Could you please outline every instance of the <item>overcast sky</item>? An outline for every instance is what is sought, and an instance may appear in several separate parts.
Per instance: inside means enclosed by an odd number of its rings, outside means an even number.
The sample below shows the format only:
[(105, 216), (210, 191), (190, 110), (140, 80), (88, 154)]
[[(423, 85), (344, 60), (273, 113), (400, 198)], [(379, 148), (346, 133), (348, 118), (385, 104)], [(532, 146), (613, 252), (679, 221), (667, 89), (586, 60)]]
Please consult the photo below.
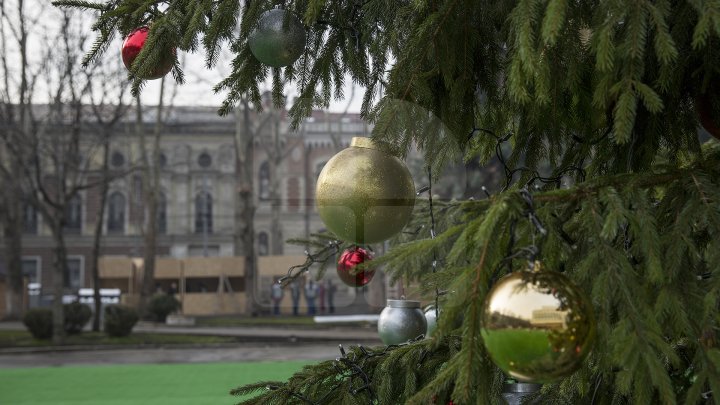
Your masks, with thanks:
[[(230, 61), (232, 55), (226, 54), (211, 71), (204, 66), (205, 57), (204, 52), (193, 54), (179, 52), (179, 57), (185, 73), (186, 83), (176, 88), (174, 105), (219, 106), (226, 96), (222, 93), (216, 94), (212, 89), (215, 85), (230, 73)], [(25, 0), (24, 14), (32, 22), (29, 24), (28, 51), (31, 63), (36, 62), (45, 51), (62, 45), (56, 36), (60, 20), (60, 12), (45, 0)], [(347, 80), (348, 85), (344, 92), (347, 97), (354, 93), (352, 99), (333, 101), (330, 106), (330, 111), (344, 111), (350, 105), (349, 112), (359, 112), (364, 90), (358, 87), (353, 93), (351, 86), (351, 80)], [(148, 81), (144, 88), (142, 98), (145, 105), (155, 105), (158, 101), (160, 80)], [(6, 14), (11, 21), (17, 21), (17, 0), (0, 0), (4, 6)], [(120, 60), (122, 38), (116, 38), (107, 51), (105, 57)], [(12, 48), (12, 40), (3, 51), (9, 56), (10, 64), (20, 64), (17, 50)], [(40, 103), (47, 102), (47, 92), (41, 88), (35, 90), (34, 102)], [(91, 13), (78, 14), (84, 16), (82, 23), (87, 28), (83, 32), (89, 32), (89, 26), (94, 21)], [(285, 93), (291, 97), (296, 95), (295, 86), (289, 84)], [(92, 35), (87, 47), (94, 41), (94, 33)], [(10, 66), (11, 73), (20, 69)], [(270, 88), (269, 82), (260, 88)], [(6, 28), (6, 36), (11, 31)], [(168, 74), (168, 79), (172, 80), (172, 76)], [(11, 78), (19, 76), (11, 74)]]
[[(211, 70), (206, 69), (204, 64), (205, 58), (204, 52), (197, 54), (181, 53), (180, 58), (186, 77), (186, 83), (180, 86), (177, 91), (176, 104), (181, 105), (204, 105), (215, 106), (220, 104), (224, 99), (225, 93), (213, 93), (212, 87), (230, 73), (230, 58), (224, 58), (219, 61), (216, 67)], [(364, 89), (358, 86), (355, 87), (354, 96), (350, 99), (352, 91), (352, 81), (347, 79), (344, 92), (346, 99), (331, 102), (330, 111), (344, 111), (350, 103), (349, 112), (359, 112), (364, 94)], [(160, 85), (159, 81), (149, 82), (145, 89), (146, 102), (155, 104), (157, 99)], [(294, 98), (297, 93), (295, 85), (289, 84), (286, 89), (286, 94)], [(264, 84), (266, 88), (270, 89), (270, 81)], [(120, 53), (118, 48), (118, 59)]]

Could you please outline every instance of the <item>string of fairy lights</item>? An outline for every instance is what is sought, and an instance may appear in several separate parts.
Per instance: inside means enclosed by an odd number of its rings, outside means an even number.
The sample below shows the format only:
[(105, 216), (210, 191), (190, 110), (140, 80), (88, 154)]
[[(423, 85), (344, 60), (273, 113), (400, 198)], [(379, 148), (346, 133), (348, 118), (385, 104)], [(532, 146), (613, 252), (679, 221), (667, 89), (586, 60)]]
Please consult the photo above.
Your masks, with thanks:
[[(525, 258), (531, 270), (535, 264), (535, 260), (541, 253), (542, 242), (549, 232), (536, 213), (531, 188), (536, 181), (546, 184), (553, 184), (560, 188), (560, 179), (568, 173), (576, 172), (582, 180), (585, 174), (582, 168), (572, 166), (560, 171), (555, 176), (549, 177), (542, 176), (536, 171), (531, 171), (533, 175), (518, 192), (525, 203), (525, 216), (532, 226), (532, 237), (531, 244), (516, 249), (516, 220), (511, 223), (506, 257), (499, 263), (490, 281), (491, 285), (497, 280), (504, 266), (507, 273), (512, 271), (512, 263), (514, 259)], [(377, 397), (372, 385), (372, 380), (363, 369), (364, 360), (370, 357), (383, 356), (395, 348), (415, 343), (425, 338), (423, 334), (401, 345), (389, 345), (380, 350), (370, 350), (362, 346), (357, 346), (357, 354), (349, 355), (340, 347), (341, 355), (333, 363), (339, 375), (350, 380), (351, 394), (356, 395), (364, 392), (368, 397), (369, 403), (377, 403)], [(309, 271), (313, 265), (323, 263), (334, 258), (340, 252), (344, 242), (332, 239), (327, 241), (323, 247), (314, 252), (305, 251), (306, 259), (304, 263), (291, 267), (285, 276), (278, 281), (281, 285), (285, 285)], [(503, 152), (503, 144), (511, 138), (513, 133), (500, 137), (489, 131), (476, 128), (473, 132), (479, 131), (490, 133), (496, 140), (495, 150), (498, 161), (502, 164), (506, 177), (504, 191), (510, 187), (516, 174), (531, 170), (524, 167), (510, 168)], [(417, 197), (428, 192), (429, 238), (436, 239), (436, 223), (434, 197), (432, 191), (433, 178), (431, 168), (427, 168), (428, 185), (417, 190)], [(343, 384), (342, 379), (336, 386), (317, 399), (312, 399), (297, 392), (291, 392), (290, 395), (308, 404), (322, 404), (332, 392)], [(435, 286), (434, 308), (436, 319), (439, 319), (440, 309), (440, 297), (446, 293)], [(438, 272), (437, 252), (433, 250), (432, 273)], [(267, 386), (270, 391), (281, 387)], [(352, 384), (355, 379), (362, 382), (358, 385)], [(483, 187), (485, 194), (490, 198), (490, 193)], [(415, 234), (418, 232), (405, 232)]]

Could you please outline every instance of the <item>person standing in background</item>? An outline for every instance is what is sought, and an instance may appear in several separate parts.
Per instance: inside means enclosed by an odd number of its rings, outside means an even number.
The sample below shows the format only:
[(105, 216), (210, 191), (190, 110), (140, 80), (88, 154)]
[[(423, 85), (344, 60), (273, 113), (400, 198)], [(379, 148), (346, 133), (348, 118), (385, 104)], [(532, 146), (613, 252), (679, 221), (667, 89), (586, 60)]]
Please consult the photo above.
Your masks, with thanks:
[(282, 288), (280, 284), (276, 280), (271, 287), (271, 296), (273, 303), (273, 315), (280, 315), (280, 304), (283, 298), (284, 293)]
[(310, 316), (315, 315), (316, 311), (315, 304), (315, 299), (318, 293), (318, 288), (315, 282), (311, 278), (305, 286), (305, 297), (307, 302), (308, 310), (308, 315)]
[(331, 279), (328, 279), (326, 283), (325, 294), (326, 292), (329, 313), (333, 314), (335, 309), (334, 306), (334, 296), (336, 289), (335, 285), (333, 284)]
[(291, 284), (291, 296), (293, 308), (293, 314), (294, 316), (298, 316), (298, 311), (300, 296), (300, 288), (298, 280), (296, 278)]
[(322, 283), (318, 283), (318, 289), (319, 309), (320, 313), (325, 313), (326, 308), (325, 303), (325, 288), (324, 283), (320, 282)]

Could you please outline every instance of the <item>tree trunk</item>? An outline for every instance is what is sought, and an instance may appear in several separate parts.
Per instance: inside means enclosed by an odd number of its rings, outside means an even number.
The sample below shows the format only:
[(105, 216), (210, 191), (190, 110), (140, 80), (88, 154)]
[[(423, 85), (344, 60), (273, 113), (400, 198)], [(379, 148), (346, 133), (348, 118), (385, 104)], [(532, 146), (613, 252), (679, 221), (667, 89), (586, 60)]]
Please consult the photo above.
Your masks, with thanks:
[(244, 255), (246, 307), (246, 314), (251, 315), (256, 314), (255, 290), (256, 286), (256, 254), (254, 242), (255, 231), (254, 226), (255, 205), (254, 200), (254, 182), (253, 135), (250, 127), (249, 108), (248, 102), (244, 98), (243, 103), (242, 119), (238, 108), (236, 112), (236, 120), (235, 145), (238, 171), (237, 182), (237, 192), (235, 216), (235, 225), (236, 231), (234, 239), (235, 249), (235, 255)]
[(53, 287), (53, 303), (52, 307), (53, 313), (53, 336), (52, 340), (54, 344), (62, 344), (65, 336), (64, 325), (64, 309), (62, 300), (65, 290), (65, 282), (68, 278), (67, 253), (63, 231), (62, 221), (58, 221), (52, 226), (53, 238), (55, 242), (54, 253), (54, 271), (52, 279)]
[[(274, 156), (269, 157), (271, 161), (270, 168), (270, 189), (271, 211), (271, 254), (276, 255), (282, 255), (284, 243), (280, 218), (282, 201), (281, 197), (280, 186), (279, 170), (283, 160), (283, 145), (281, 144), (279, 122), (279, 115), (273, 117), (272, 133), (273, 139), (273, 143), (272, 147)], [(270, 113), (274, 115), (278, 112), (272, 111)]]
[(24, 292), (23, 287), (22, 260), (22, 233), (23, 229), (22, 206), (21, 201), (17, 198), (15, 192), (5, 196), (6, 202), (5, 210), (4, 233), (5, 256), (8, 272), (8, 287), (6, 293), (6, 299), (7, 319), (18, 320), (22, 318), (25, 309), (23, 303)]
[(138, 130), (140, 137), (140, 148), (144, 167), (142, 179), (143, 183), (143, 201), (145, 205), (147, 215), (144, 219), (144, 236), (143, 275), (139, 307), (141, 315), (145, 313), (145, 309), (150, 298), (155, 290), (155, 281), (154, 277), (157, 248), (157, 225), (158, 191), (160, 186), (159, 171), (160, 139), (162, 130), (163, 102), (165, 86), (165, 78), (162, 78), (153, 140), (152, 150), (148, 152), (145, 134), (142, 125), (142, 116), (140, 112), (140, 103), (138, 98)]
[(100, 204), (96, 219), (91, 260), (91, 266), (94, 294), (94, 314), (92, 328), (95, 332), (100, 331), (100, 323), (102, 306), (100, 292), (99, 260), (104, 217), (109, 187), (109, 166), (108, 168), (110, 144), (109, 143), (109, 134), (105, 133), (104, 135), (102, 172), (103, 180), (100, 185)]
[(147, 216), (145, 220), (144, 245), (142, 286), (139, 306), (141, 314), (145, 314), (145, 309), (150, 298), (155, 292), (154, 280), (155, 266), (155, 259), (157, 248), (157, 240), (156, 224), (157, 206), (156, 191), (152, 188), (146, 187), (144, 191), (144, 201), (146, 208)]

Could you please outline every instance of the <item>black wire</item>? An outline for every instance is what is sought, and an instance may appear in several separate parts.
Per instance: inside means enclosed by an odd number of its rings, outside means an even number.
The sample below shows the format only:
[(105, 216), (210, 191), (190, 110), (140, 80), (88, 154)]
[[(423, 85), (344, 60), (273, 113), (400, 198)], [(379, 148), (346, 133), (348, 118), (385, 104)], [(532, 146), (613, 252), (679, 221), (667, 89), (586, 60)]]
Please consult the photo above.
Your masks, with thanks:
[[(478, 127), (474, 127), (468, 136), (468, 140), (478, 133), (481, 132), (491, 135), (496, 140), (495, 151), (496, 156), (503, 168), (505, 175), (505, 183), (501, 191), (506, 191), (512, 184), (516, 173), (528, 172), (532, 173), (532, 177), (526, 182), (525, 187), (531, 187), (535, 182), (539, 181), (545, 184), (557, 184), (559, 189), (561, 183), (562, 177), (571, 172), (576, 172), (581, 182), (585, 180), (586, 174), (581, 164), (575, 164), (567, 167), (558, 172), (553, 176), (547, 177), (540, 175), (538, 171), (522, 166), (515, 168), (510, 168), (506, 158), (502, 149), (503, 145), (515, 134), (511, 131), (501, 137), (497, 136), (494, 132), (488, 129)], [(607, 134), (606, 134), (590, 144), (600, 142)], [(579, 143), (584, 143), (580, 138), (574, 137), (573, 139)]]
[(297, 279), (301, 275), (309, 270), (312, 265), (318, 263), (324, 263), (339, 252), (342, 242), (336, 240), (328, 242), (325, 247), (313, 254), (305, 250), (306, 260), (303, 264), (293, 266), (287, 271), (287, 275), (279, 279), (278, 283), (284, 286)]
[[(427, 187), (429, 196), (429, 206), (431, 223), (430, 236), (434, 240), (436, 236), (435, 231), (435, 219), (433, 207), (433, 203), (432, 184), (433, 180), (432, 175), (432, 170), (430, 166), (428, 166), (428, 181), (429, 183)], [(439, 300), (440, 292), (436, 284), (435, 291), (435, 309), (436, 324), (439, 320)], [(434, 275), (437, 270), (437, 253), (435, 248), (433, 248), (433, 254), (432, 271)]]
[(602, 381), (602, 375), (598, 375), (595, 386), (593, 394), (590, 405), (594, 405), (595, 403), (597, 393)]

